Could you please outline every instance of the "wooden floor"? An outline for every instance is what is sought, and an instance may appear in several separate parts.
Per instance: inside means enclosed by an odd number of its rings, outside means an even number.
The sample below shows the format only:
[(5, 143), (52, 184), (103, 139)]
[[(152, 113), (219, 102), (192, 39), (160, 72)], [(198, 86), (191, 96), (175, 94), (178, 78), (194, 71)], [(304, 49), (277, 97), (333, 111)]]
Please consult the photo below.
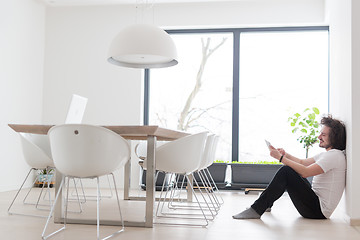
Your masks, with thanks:
[[(258, 192), (251, 192), (245, 195), (243, 191), (224, 191), (220, 192), (225, 202), (215, 220), (206, 227), (196, 227), (157, 225), (153, 228), (142, 228), (128, 227), (121, 233), (113, 239), (145, 240), (195, 240), (204, 239), (208, 240), (231, 239), (268, 239), (305, 240), (316, 239), (337, 240), (341, 239), (352, 240), (360, 240), (360, 227), (352, 227), (345, 222), (343, 212), (344, 206), (342, 202), (330, 220), (310, 220), (300, 217), (292, 205), (288, 196), (284, 195), (274, 205), (271, 213), (265, 213), (260, 220), (234, 220), (231, 216), (248, 207), (258, 197)], [(10, 202), (15, 194), (15, 191), (0, 193), (0, 239), (22, 239), (30, 240), (41, 239), (41, 234), (46, 218), (41, 218), (13, 215), (8, 215), (7, 210)], [(66, 230), (50, 239), (96, 239), (96, 227), (91, 225), (78, 225), (70, 224)], [(132, 220), (141, 220), (144, 216), (143, 211), (145, 207), (144, 202), (126, 201), (121, 201), (122, 207), (125, 219)], [(102, 202), (102, 218), (109, 219), (116, 218), (114, 200), (104, 198)], [(20, 200), (14, 206), (14, 211), (41, 214), (46, 215), (47, 211), (34, 210), (34, 206), (24, 206)], [(95, 217), (94, 207), (96, 206), (94, 201), (88, 201), (84, 207), (84, 212), (80, 214), (72, 213), (78, 217)], [(119, 227), (101, 227), (101, 236), (116, 231)], [(141, 196), (144, 192), (140, 190), (131, 194)], [(60, 227), (52, 223), (50, 227), (50, 231)], [(73, 202), (70, 207), (75, 211), (78, 206)]]

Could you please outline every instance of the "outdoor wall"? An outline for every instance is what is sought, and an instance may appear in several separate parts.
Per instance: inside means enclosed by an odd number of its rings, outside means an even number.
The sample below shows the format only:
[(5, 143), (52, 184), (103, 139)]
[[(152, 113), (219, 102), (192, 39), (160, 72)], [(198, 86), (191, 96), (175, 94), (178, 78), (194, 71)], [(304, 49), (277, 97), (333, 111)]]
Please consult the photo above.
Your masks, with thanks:
[(359, 138), (356, 134), (360, 131), (358, 123), (360, 119), (360, 112), (358, 106), (360, 101), (358, 92), (360, 88), (359, 82), (360, 72), (358, 67), (360, 63), (360, 25), (358, 13), (360, 10), (360, 5), (358, 1), (354, 0), (339, 1), (333, 0), (329, 0), (330, 37), (330, 110), (335, 116), (340, 118), (346, 123), (347, 131), (347, 172), (346, 201), (348, 219), (352, 225), (360, 225), (360, 208), (358, 203), (360, 202), (360, 190), (357, 185), (360, 181), (360, 177), (358, 173), (360, 169), (360, 163), (358, 160), (360, 157), (360, 152), (358, 146), (360, 142)]
[[(68, 105), (72, 93), (80, 94), (89, 98), (88, 106), (85, 113), (84, 122), (92, 124), (104, 124), (137, 125), (142, 124), (142, 107), (143, 95), (142, 70), (125, 68), (112, 65), (107, 62), (107, 54), (110, 43), (117, 33), (124, 27), (137, 22), (141, 17), (136, 14), (135, 7), (130, 5), (113, 6), (63, 7), (48, 7), (46, 17), (46, 30), (44, 104), (44, 123), (62, 123), (65, 118)], [(232, 27), (257, 26), (303, 26), (324, 24), (324, 2), (320, 0), (310, 0), (292, 1), (278, 0), (271, 3), (264, 1), (225, 2), (219, 3), (193, 4), (155, 4), (154, 16), (143, 15), (145, 21), (156, 24), (169, 29), (178, 28)], [(138, 187), (139, 176), (135, 174), (132, 179), (132, 188)], [(132, 166), (137, 174), (139, 167), (134, 156)]]
[(18, 134), (16, 133), (7, 126), (8, 123), (41, 123), (42, 117), (43, 62), (44, 52), (45, 7), (37, 1), (29, 0), (12, 0), (10, 1), (0, 1), (0, 109), (1, 113), (0, 118), (0, 154), (2, 169), (0, 176), (0, 191), (5, 191), (19, 188), (29, 169), (23, 158)]

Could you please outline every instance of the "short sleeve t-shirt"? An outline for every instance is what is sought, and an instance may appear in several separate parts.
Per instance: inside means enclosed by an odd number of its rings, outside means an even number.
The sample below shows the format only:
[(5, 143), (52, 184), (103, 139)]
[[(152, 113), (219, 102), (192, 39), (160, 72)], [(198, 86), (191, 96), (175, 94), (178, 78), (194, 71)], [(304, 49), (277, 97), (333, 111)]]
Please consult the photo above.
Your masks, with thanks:
[(328, 151), (318, 154), (314, 156), (315, 163), (319, 165), (323, 169), (324, 173), (314, 176), (312, 184), (312, 188), (319, 198), (322, 212), (325, 217), (329, 218), (335, 209), (339, 202), (342, 196), (345, 187), (346, 169), (346, 160), (344, 152), (336, 149), (332, 149)]

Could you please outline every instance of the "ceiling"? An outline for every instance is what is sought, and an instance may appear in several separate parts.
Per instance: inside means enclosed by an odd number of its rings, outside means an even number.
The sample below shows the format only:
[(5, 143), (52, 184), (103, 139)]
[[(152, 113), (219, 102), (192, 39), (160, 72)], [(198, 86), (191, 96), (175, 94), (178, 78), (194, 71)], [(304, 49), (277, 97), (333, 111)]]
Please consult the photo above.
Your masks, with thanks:
[(194, 3), (215, 2), (237, 2), (256, 1), (260, 1), (258, 0), (41, 0), (44, 2), (48, 5), (57, 6), (61, 6), (82, 5), (84, 6), (89, 5), (113, 5), (117, 4), (117, 5), (121, 4), (125, 5), (130, 4), (156, 3), (154, 4), (162, 3)]

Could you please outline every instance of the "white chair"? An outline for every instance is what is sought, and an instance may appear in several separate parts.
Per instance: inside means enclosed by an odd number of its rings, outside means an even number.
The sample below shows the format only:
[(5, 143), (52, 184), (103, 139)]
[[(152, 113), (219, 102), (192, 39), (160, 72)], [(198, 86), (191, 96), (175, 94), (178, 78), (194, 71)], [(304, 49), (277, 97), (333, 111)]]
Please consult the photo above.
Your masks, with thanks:
[[(187, 136), (173, 141), (165, 144), (161, 146), (156, 149), (156, 158), (155, 160), (156, 170), (161, 171), (166, 173), (179, 174), (184, 175), (189, 183), (189, 176), (192, 176), (193, 172), (198, 169), (204, 152), (205, 143), (207, 136), (207, 132)], [(194, 195), (197, 202), (203, 218), (200, 218), (205, 221), (205, 224), (199, 224), (177, 223), (175, 224), (186, 225), (199, 225), (204, 226), (208, 225), (208, 219), (204, 212), (204, 209), (199, 202), (198, 198), (191, 183), (188, 186)], [(166, 200), (166, 194), (162, 198), (163, 190), (160, 195), (159, 202), (157, 206), (156, 215), (157, 218), (166, 217), (171, 217), (163, 212), (164, 204)], [(179, 214), (182, 219), (188, 219), (180, 214)], [(143, 164), (146, 165), (146, 158)], [(161, 204), (161, 212), (159, 210)], [(154, 223), (160, 223), (159, 221)], [(195, 181), (196, 185), (198, 183)], [(199, 187), (200, 193), (201, 191)]]
[[(218, 212), (220, 208), (220, 204), (217, 198), (213, 193), (213, 188), (210, 179), (205, 171), (208, 166), (209, 160), (212, 156), (214, 141), (216, 136), (213, 134), (207, 136), (204, 152), (198, 168), (194, 175), (195, 178), (204, 192), (204, 202), (201, 202), (201, 204), (205, 204), (204, 208), (207, 209), (206, 207), (209, 206), (209, 214), (210, 212), (209, 218), (214, 219)], [(175, 209), (179, 208), (194, 209), (198, 209), (197, 205), (193, 206), (188, 204), (185, 207), (183, 204), (179, 204), (180, 200), (180, 194), (178, 194), (179, 198), (175, 201), (170, 201), (169, 208)], [(183, 189), (184, 181), (180, 185), (180, 191)], [(174, 187), (179, 185), (177, 182)]]
[[(135, 154), (139, 160), (139, 165), (141, 166), (142, 174), (140, 174), (141, 177), (140, 182), (141, 184), (141, 188), (145, 189), (146, 187), (146, 167), (143, 163), (146, 158), (147, 154), (147, 142), (145, 141), (140, 141), (140, 142), (136, 144), (134, 150)], [(161, 190), (161, 187), (163, 183), (163, 181), (166, 181), (165, 186), (167, 188), (170, 180), (168, 174), (161, 173), (157, 171), (156, 170), (155, 181), (155, 186), (156, 190)], [(165, 141), (157, 141), (157, 147), (158, 147), (166, 143)]]
[[(55, 167), (63, 176), (54, 204), (49, 215), (42, 234), (42, 238), (45, 239), (65, 229), (66, 227), (68, 198), (69, 192), (69, 186), (67, 189), (64, 213), (64, 226), (58, 230), (46, 236), (44, 236), (60, 193), (64, 185), (65, 177), (69, 183), (69, 178), (96, 178), (97, 182), (97, 239), (100, 239), (99, 222), (99, 204), (100, 200), (99, 177), (105, 175), (111, 174), (116, 170), (124, 165), (130, 158), (130, 148), (128, 142), (119, 135), (108, 129), (91, 125), (77, 124), (67, 124), (55, 126), (51, 128), (48, 133)], [(114, 175), (112, 175), (115, 188), (120, 219), (123, 227), (118, 231), (106, 237), (105, 240), (124, 230), (124, 224), (121, 212), (119, 199), (116, 186)]]
[(204, 170), (204, 171), (207, 175), (210, 181), (212, 188), (213, 186), (214, 195), (220, 197), (217, 199), (220, 199), (219, 203), (222, 204), (225, 202), (221, 196), (216, 194), (219, 193), (219, 190), (208, 168), (209, 167), (213, 164), (215, 160), (216, 152), (218, 144), (220, 138), (217, 134), (214, 139), (213, 145), (209, 157), (207, 164), (206, 163), (207, 167)]
[[(88, 100), (88, 98), (74, 94), (73, 93), (68, 109), (67, 115), (65, 120), (65, 124), (81, 124), (83, 119), (83, 115), (84, 115)], [(95, 197), (96, 199), (96, 195), (92, 195), (86, 194), (81, 180), (77, 181), (74, 180), (74, 186), (75, 186), (74, 190), (71, 194), (71, 196), (76, 197), (80, 196), (81, 198), (82, 196), (82, 203), (86, 202), (88, 197)], [(113, 193), (110, 182), (109, 176), (106, 176), (107, 178), (108, 185), (110, 190), (110, 194), (108, 195), (101, 194), (101, 197), (111, 198), (113, 197)], [(78, 194), (77, 182), (80, 185), (82, 194)], [(74, 200), (78, 201), (77, 197), (70, 200)]]
[[(29, 176), (32, 171), (41, 170), (45, 170), (48, 172), (54, 167), (53, 162), (51, 157), (51, 153), (48, 139), (48, 135), (43, 135), (24, 133), (19, 133), (24, 158), (27, 163), (31, 168), (25, 178), (25, 179), (17, 192), (8, 209), (8, 213), (11, 214), (31, 216), (42, 217), (48, 217), (46, 216), (31, 214), (17, 213), (10, 211), (14, 203), (22, 189)], [(32, 204), (36, 206), (37, 209), (40, 205), (39, 202), (43, 192), (45, 186), (47, 185), (47, 191), (49, 195), (49, 206), (51, 206), (50, 183), (53, 180), (49, 177), (45, 178), (43, 184), (41, 191), (39, 195), (36, 203), (27, 203), (26, 199), (29, 195), (35, 183), (39, 179), (36, 177), (31, 187), (23, 200), (24, 204)]]
[(219, 139), (219, 136), (215, 135), (211, 135), (208, 137), (209, 145), (208, 147), (205, 151), (204, 158), (200, 167), (198, 173), (204, 183), (204, 184), (211, 194), (211, 195), (218, 206), (219, 208), (222, 203), (223, 205), (223, 200), (220, 194), (220, 198), (218, 198), (217, 194), (219, 191), (215, 182), (212, 177), (208, 167), (212, 165), (215, 159), (215, 155)]

